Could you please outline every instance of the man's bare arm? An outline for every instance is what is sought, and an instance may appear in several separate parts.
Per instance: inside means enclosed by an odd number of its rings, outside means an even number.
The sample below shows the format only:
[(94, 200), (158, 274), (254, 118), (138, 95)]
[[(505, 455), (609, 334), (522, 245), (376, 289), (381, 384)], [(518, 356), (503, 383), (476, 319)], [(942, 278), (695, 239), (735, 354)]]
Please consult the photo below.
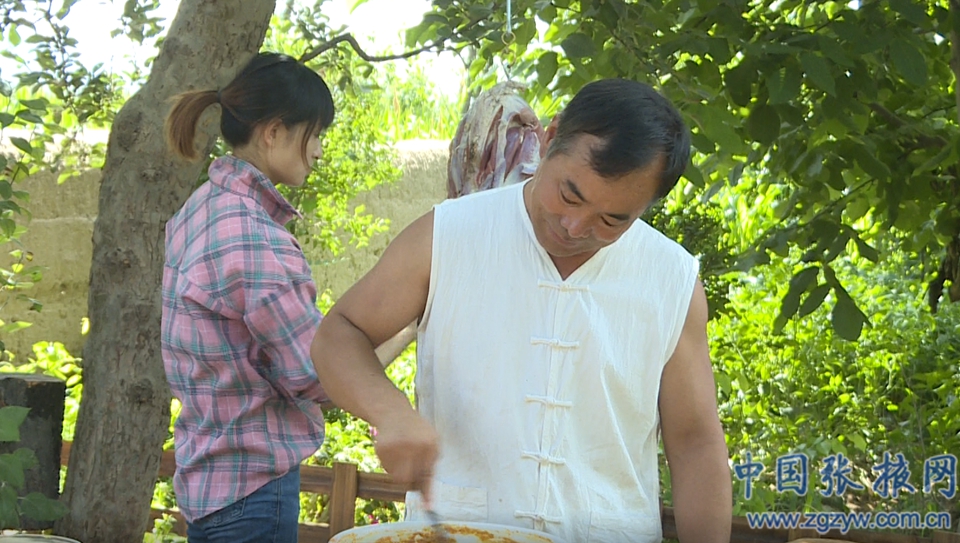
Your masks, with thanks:
[(312, 345), (311, 354), (321, 383), (334, 404), (377, 427), (377, 452), (384, 467), (397, 481), (425, 491), (438, 453), (436, 432), (412, 409), (407, 398), (386, 376), (375, 349), (423, 315), (428, 293), (432, 247), (433, 215), (431, 211), (407, 227), (389, 246), (373, 269), (342, 296), (323, 319)]
[(416, 339), (418, 322), (414, 321), (404, 328), (399, 332), (376, 348), (376, 353), (381, 364), (385, 368), (395, 361), (398, 356)]
[(715, 387), (706, 334), (707, 304), (702, 284), (698, 279), (678, 345), (663, 371), (659, 403), (663, 441), (672, 479), (673, 502), (680, 543), (728, 543), (730, 539), (732, 507), (732, 486), (724, 434), (718, 416)]

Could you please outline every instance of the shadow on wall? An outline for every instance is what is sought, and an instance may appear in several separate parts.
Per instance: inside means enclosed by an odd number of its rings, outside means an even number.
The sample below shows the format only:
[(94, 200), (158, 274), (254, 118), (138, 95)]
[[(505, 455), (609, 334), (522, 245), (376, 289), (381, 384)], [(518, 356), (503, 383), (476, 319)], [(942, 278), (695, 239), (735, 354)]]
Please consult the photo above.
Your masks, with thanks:
[[(58, 186), (55, 174), (41, 173), (21, 181), (19, 188), (30, 193), (30, 202), (25, 205), (33, 215), (21, 240), (34, 257), (32, 264), (43, 267), (43, 279), (27, 294), (43, 303), (41, 312), (29, 311), (27, 303), (12, 301), (4, 308), (0, 317), (4, 322), (31, 321), (32, 326), (5, 336), (3, 340), (19, 362), (25, 362), (31, 354), (31, 346), (38, 341), (61, 341), (72, 354), (79, 356), (84, 342), (81, 327), (87, 312), (87, 300), (92, 249), (92, 232), (97, 210), (100, 172), (91, 170)], [(399, 181), (358, 195), (352, 203), (365, 205), (368, 212), (390, 220), (390, 230), (384, 235), (377, 236), (361, 249), (351, 248), (331, 263), (319, 264), (320, 256), (308, 254), (319, 290), (330, 289), (337, 298), (372, 267), (392, 238), (411, 222), (445, 198), (448, 141), (423, 140), (399, 142), (396, 146), (403, 175)], [(15, 247), (11, 245), (2, 249), (2, 259)]]

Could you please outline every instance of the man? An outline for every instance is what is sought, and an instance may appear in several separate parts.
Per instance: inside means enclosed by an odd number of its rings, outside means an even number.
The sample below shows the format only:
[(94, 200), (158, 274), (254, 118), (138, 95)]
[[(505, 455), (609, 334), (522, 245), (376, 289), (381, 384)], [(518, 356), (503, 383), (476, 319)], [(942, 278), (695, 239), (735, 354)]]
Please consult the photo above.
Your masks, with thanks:
[[(545, 132), (546, 155), (530, 181), (446, 201), (410, 225), (390, 245), (376, 266), (337, 302), (320, 326), (311, 351), (320, 379), (334, 403), (373, 424), (378, 430), (376, 449), (384, 468), (396, 479), (424, 495), (408, 494), (408, 518), (418, 518), (426, 506), (448, 520), (481, 521), (532, 528), (559, 535), (570, 543), (660, 542), (658, 451), (659, 426), (672, 476), (673, 502), (681, 542), (729, 542), (732, 493), (724, 437), (717, 414), (716, 396), (706, 335), (707, 305), (695, 258), (638, 218), (674, 186), (689, 160), (689, 134), (674, 106), (648, 86), (624, 80), (605, 80), (586, 85)], [(374, 349), (415, 319), (418, 323), (417, 413), (385, 376)]]

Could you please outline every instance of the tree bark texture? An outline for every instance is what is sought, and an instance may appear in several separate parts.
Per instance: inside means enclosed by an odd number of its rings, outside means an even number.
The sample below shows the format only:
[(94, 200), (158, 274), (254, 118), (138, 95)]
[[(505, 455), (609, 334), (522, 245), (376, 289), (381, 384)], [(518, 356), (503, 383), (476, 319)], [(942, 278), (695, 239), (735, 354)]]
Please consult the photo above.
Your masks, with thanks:
[[(168, 436), (171, 397), (160, 355), (161, 286), (165, 223), (194, 190), (204, 162), (189, 164), (176, 159), (166, 146), (162, 127), (173, 96), (189, 89), (217, 89), (227, 84), (261, 47), (276, 0), (182, 0), (146, 83), (119, 111), (112, 126), (99, 197), (99, 210), (93, 233), (93, 253), (88, 304), (91, 330), (83, 352), (84, 390), (62, 498), (71, 511), (56, 524), (56, 533), (87, 543), (129, 543), (142, 541), (148, 526), (150, 504), (158, 472), (163, 442)], [(207, 155), (218, 131), (218, 110), (214, 107), (201, 120), (198, 137)]]

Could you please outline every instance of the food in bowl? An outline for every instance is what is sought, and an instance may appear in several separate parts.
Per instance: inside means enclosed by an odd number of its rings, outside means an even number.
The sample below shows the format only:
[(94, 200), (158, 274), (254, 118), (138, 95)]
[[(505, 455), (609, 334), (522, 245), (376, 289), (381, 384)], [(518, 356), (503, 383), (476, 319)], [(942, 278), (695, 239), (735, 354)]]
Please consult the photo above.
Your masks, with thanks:
[[(445, 530), (456, 543), (465, 540), (458, 536), (464, 536), (471, 542), (476, 541), (480, 543), (527, 543), (531, 540), (521, 541), (508, 536), (498, 535), (486, 530), (462, 526), (445, 526)], [(406, 534), (399, 536), (389, 536), (378, 539), (374, 543), (448, 543), (432, 528), (418, 530), (412, 534)]]
[[(430, 523), (405, 521), (401, 522), (383, 523), (353, 528), (337, 534), (330, 539), (330, 543), (442, 543), (442, 536), (436, 533)], [(450, 538), (456, 543), (567, 543), (556, 536), (538, 531), (516, 527), (486, 523), (451, 521), (453, 522), (443, 522), (443, 526)]]

